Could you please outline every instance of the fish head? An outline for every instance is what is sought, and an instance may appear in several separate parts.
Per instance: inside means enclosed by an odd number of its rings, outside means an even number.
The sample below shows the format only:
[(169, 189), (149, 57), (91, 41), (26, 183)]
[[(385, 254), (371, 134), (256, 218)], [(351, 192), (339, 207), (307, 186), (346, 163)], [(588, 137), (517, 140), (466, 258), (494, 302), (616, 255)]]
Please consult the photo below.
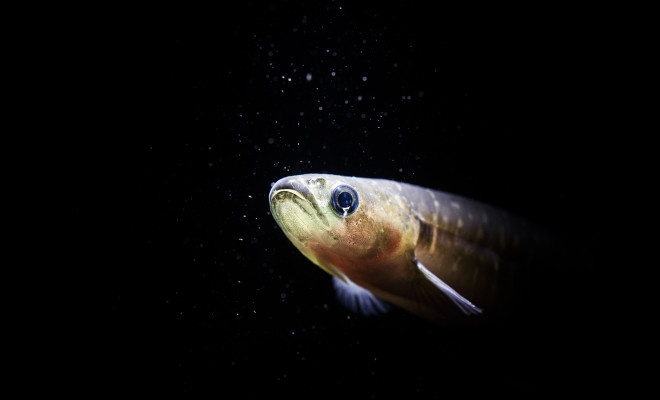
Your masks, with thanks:
[(343, 280), (345, 275), (355, 282), (360, 281), (360, 272), (367, 273), (368, 267), (381, 263), (394, 253), (402, 251), (405, 246), (405, 238), (414, 236), (406, 234), (412, 229), (412, 222), (409, 215), (393, 201), (392, 194), (388, 190), (375, 184), (375, 180), (324, 174), (307, 174), (283, 178), (272, 186), (269, 196), (271, 213), (289, 240), (309, 259), (327, 272)]

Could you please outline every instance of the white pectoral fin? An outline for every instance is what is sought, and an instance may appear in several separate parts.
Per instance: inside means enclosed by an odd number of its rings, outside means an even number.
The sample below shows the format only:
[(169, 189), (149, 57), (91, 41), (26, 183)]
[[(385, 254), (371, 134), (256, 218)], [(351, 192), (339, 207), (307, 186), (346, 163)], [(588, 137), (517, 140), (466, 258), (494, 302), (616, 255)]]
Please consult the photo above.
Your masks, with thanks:
[(416, 263), (419, 270), (430, 282), (447, 296), (461, 311), (467, 315), (472, 315), (481, 314), (483, 311), (461, 295), (435, 275), (422, 264), (418, 260)]
[(386, 313), (389, 309), (389, 304), (378, 298), (369, 291), (356, 284), (345, 277), (343, 280), (333, 276), (333, 283), (339, 302), (345, 307), (356, 314), (369, 315), (376, 315)]

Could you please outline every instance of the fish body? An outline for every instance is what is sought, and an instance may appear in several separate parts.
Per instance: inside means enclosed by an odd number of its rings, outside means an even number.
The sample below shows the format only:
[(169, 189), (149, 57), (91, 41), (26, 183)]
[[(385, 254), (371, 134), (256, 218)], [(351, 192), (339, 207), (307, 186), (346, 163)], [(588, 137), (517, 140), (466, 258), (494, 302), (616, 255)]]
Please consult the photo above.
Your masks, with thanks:
[(509, 304), (526, 280), (525, 266), (534, 260), (539, 250), (547, 246), (547, 238), (525, 221), (489, 205), (452, 194), (390, 180), (350, 177), (326, 174), (307, 174), (283, 178), (272, 186), (269, 196), (271, 213), (287, 237), (308, 259), (334, 277), (346, 305), (368, 314), (386, 309), (385, 301), (431, 321), (444, 322), (476, 317), (496, 312)]

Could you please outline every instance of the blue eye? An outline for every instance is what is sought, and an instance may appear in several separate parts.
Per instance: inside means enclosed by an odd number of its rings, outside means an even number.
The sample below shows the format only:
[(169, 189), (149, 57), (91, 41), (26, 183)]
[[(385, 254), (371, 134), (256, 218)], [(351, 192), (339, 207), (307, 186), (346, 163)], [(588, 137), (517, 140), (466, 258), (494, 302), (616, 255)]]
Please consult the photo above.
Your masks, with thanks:
[(340, 216), (345, 217), (354, 213), (357, 209), (359, 203), (358, 194), (351, 186), (341, 185), (334, 188), (332, 194), (332, 205), (334, 209)]

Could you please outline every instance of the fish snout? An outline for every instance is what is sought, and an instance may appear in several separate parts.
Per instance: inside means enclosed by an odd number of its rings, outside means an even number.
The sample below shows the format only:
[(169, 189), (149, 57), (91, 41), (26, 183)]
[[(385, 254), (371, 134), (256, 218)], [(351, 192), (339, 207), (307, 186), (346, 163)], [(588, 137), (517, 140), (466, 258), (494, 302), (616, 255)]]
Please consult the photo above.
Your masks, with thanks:
[(322, 207), (319, 203), (318, 192), (320, 188), (325, 187), (325, 180), (321, 178), (308, 179), (310, 177), (294, 176), (280, 179), (272, 187), (269, 196), (269, 201), (272, 214), (277, 218), (281, 218), (280, 211), (284, 203), (292, 204), (295, 204), (299, 211), (313, 219), (319, 228), (325, 230), (329, 230), (329, 221), (322, 211)]
[(273, 200), (278, 193), (288, 192), (308, 201), (313, 197), (308, 187), (296, 177), (287, 177), (279, 180), (273, 185), (270, 191), (269, 196), (269, 201), (272, 205)]

